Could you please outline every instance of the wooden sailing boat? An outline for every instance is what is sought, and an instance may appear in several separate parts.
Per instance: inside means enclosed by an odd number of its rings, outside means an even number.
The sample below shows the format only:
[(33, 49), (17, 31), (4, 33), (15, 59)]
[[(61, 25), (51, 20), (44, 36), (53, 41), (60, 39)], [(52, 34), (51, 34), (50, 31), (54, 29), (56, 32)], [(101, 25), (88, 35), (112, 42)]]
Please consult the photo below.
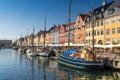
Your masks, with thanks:
[[(58, 55), (58, 62), (61, 64), (71, 67), (79, 69), (83, 68), (81, 69), (102, 69), (103, 67), (103, 63), (100, 61), (96, 61), (93, 59), (90, 60), (88, 56), (90, 55), (88, 54), (87, 50), (83, 50), (82, 53), (78, 52), (78, 50), (72, 49), (69, 48), (69, 42), (70, 42), (68, 37), (68, 50), (64, 52), (63, 53)], [(71, 0), (69, 3), (69, 24), (70, 22), (70, 14)], [(94, 52), (94, 36), (93, 38), (93, 50)], [(93, 37), (94, 35), (94, 27), (93, 29)], [(93, 52), (93, 57), (94, 57), (94, 53)], [(69, 34), (70, 36), (70, 32), (69, 30)]]

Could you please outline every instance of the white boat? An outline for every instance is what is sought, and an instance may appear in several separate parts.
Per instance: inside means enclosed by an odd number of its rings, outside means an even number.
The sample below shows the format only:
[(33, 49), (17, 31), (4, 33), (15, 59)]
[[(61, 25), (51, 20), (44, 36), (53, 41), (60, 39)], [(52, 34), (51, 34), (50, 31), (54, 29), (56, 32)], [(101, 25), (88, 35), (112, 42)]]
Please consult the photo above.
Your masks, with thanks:
[(28, 49), (27, 48), (26, 53), (30, 53), (31, 51), (32, 50)]
[(29, 49), (27, 50), (26, 51), (27, 55), (32, 57), (37, 56), (37, 53), (34, 52)]
[(27, 52), (27, 55), (32, 57), (37, 56), (37, 54), (33, 52), (29, 52), (28, 54)]
[(48, 57), (49, 56), (48, 52), (39, 52), (38, 55), (44, 57)]

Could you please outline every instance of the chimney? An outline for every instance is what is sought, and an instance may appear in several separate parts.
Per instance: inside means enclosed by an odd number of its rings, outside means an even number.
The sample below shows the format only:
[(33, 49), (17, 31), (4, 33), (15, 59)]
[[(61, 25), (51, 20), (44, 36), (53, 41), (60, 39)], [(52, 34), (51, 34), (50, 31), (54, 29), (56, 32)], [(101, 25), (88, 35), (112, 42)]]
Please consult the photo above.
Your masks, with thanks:
[(102, 4), (102, 6), (105, 6), (107, 3), (107, 1), (103, 1)]

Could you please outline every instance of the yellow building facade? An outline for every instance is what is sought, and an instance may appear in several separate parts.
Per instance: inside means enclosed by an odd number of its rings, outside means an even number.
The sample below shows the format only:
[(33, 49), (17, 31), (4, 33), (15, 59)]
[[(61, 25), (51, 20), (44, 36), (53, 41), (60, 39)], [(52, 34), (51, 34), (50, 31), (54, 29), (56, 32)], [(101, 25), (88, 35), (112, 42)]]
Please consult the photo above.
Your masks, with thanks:
[(105, 25), (105, 37), (104, 44), (120, 44), (120, 0), (117, 0), (113, 2), (106, 11), (105, 14), (105, 23), (104, 21)]
[(105, 40), (104, 44), (109, 43), (111, 44), (118, 43), (120, 44), (120, 14), (118, 15), (112, 16), (105, 19), (105, 33), (106, 31), (105, 36)]
[[(88, 13), (88, 14), (85, 21), (86, 25), (86, 43), (90, 45), (92, 45), (93, 43), (93, 34), (94, 36), (94, 44), (96, 45), (104, 44), (105, 40), (105, 34), (104, 36), (105, 32), (105, 18), (104, 20), (105, 15), (104, 17), (105, 12), (111, 4), (111, 3), (106, 4), (108, 3), (103, 3), (105, 4), (101, 4), (103, 5), (95, 9), (90, 13)], [(94, 34), (93, 31), (93, 26), (94, 28)]]
[(44, 42), (44, 34), (41, 34), (40, 37), (40, 46), (43, 46)]

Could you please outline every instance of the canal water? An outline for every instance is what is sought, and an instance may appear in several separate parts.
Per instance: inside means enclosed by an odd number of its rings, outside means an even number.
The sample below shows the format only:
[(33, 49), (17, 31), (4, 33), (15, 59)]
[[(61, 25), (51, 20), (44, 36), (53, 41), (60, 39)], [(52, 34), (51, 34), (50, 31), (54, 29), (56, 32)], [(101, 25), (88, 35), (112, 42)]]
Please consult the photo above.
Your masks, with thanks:
[(89, 71), (81, 70), (76, 70), (59, 64), (57, 60), (51, 59), (40, 57), (30, 57), (25, 54), (19, 52), (11, 49), (1, 49), (0, 52), (0, 80), (120, 80), (120, 72), (118, 71), (105, 70), (99, 71), (101, 70), (92, 71), (94, 70)]

